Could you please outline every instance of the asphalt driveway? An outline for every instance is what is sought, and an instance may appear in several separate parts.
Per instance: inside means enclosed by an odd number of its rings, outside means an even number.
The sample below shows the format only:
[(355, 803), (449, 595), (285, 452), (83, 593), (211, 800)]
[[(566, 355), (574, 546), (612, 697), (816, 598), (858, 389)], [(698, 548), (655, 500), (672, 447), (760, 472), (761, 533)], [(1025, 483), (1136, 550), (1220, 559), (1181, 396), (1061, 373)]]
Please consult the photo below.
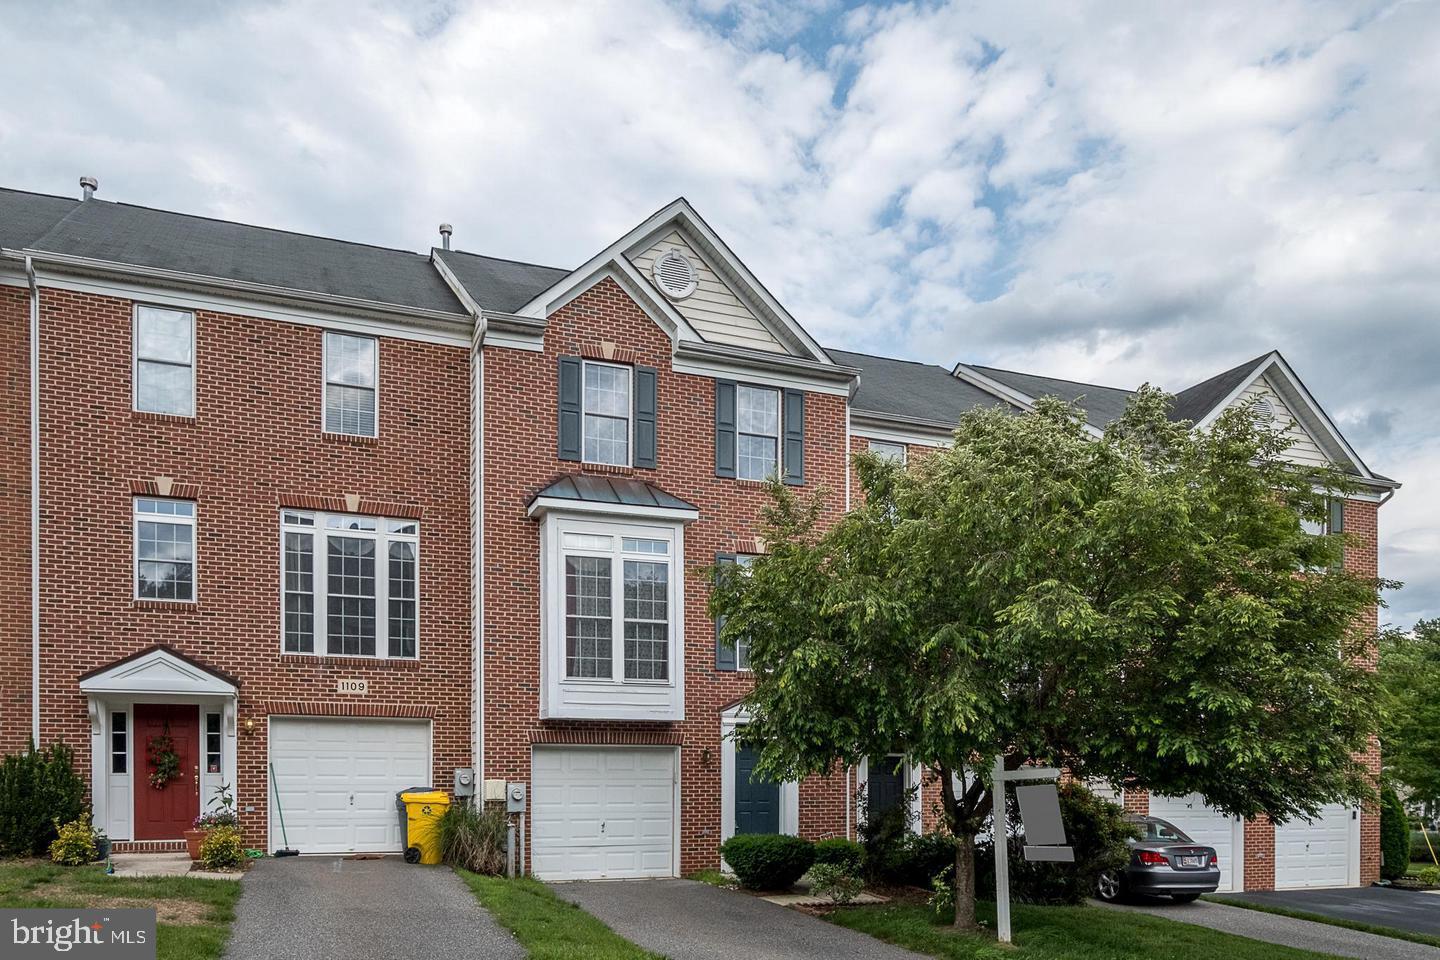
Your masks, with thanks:
[(327, 856), (258, 860), (247, 875), (225, 958), (240, 960), (390, 960), (407, 957), (470, 960), (523, 960), (526, 953), (507, 931), (497, 925), (449, 868), (406, 865), (399, 857), (355, 861)]
[(1281, 891), (1262, 891), (1224, 895), (1228, 899), (1250, 902), (1262, 906), (1278, 907), (1440, 937), (1440, 894), (1379, 887)]
[(746, 894), (687, 880), (576, 882), (551, 885), (555, 893), (599, 918), (618, 934), (647, 949), (675, 960), (908, 960), (928, 960), (922, 956)]

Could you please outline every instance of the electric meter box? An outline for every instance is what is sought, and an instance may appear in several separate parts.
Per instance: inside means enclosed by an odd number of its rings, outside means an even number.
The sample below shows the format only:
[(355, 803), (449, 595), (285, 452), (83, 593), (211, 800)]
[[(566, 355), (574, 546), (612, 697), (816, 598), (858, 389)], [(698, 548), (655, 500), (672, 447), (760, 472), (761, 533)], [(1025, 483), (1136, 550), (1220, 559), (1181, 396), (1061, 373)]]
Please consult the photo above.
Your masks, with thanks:
[(507, 813), (523, 813), (526, 809), (526, 784), (522, 782), (512, 782), (507, 785), (506, 796), (506, 807)]
[(458, 797), (469, 797), (474, 796), (476, 786), (474, 770), (470, 768), (457, 768), (454, 773), (453, 796)]

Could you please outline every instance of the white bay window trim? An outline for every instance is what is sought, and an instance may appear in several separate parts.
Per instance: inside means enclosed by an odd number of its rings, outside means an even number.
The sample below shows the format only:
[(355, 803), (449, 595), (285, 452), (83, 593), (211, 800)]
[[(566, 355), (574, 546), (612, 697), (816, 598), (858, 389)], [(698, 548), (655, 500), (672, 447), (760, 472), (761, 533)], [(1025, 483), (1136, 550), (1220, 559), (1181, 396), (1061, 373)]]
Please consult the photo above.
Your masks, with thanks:
[[(376, 659), (417, 660), (420, 655), (420, 523), (414, 520), (282, 508), (280, 534), (280, 648), (284, 655)], [(352, 652), (331, 648), (330, 625), (330, 538), (373, 543), (374, 653)], [(296, 538), (308, 538), (310, 571), (292, 569), (287, 549)], [(401, 628), (408, 621), (413, 638), (413, 651), (405, 651), (401, 632), (392, 630), (392, 617), (399, 611)], [(309, 611), (293, 612), (288, 599), (310, 597)], [(290, 628), (309, 625), (309, 649), (303, 649), (305, 636), (297, 631), (292, 645)], [(335, 598), (371, 599), (362, 591), (335, 593)], [(392, 563), (411, 574), (392, 581)], [(391, 653), (391, 636), (402, 644), (399, 652)], [(308, 575), (308, 580), (297, 580), (294, 574)]]
[[(684, 577), (683, 520), (676, 519), (604, 518), (552, 510), (541, 512), (542, 640), (542, 718), (683, 720), (684, 646)], [(567, 568), (570, 558), (609, 561), (608, 616), (602, 613), (605, 607), (589, 607), (588, 616), (609, 636), (609, 676), (572, 676), (567, 639)], [(663, 679), (627, 679), (626, 622), (654, 630), (656, 606), (629, 609), (639, 615), (626, 617), (626, 566), (661, 565), (665, 568), (664, 605), (667, 623)]]

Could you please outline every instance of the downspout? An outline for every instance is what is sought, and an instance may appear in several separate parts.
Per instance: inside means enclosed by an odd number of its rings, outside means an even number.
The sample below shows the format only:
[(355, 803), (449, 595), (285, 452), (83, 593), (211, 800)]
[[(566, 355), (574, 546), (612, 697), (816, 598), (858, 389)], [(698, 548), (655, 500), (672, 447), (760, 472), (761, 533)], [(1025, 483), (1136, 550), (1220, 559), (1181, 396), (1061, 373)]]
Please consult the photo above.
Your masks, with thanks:
[(32, 257), (27, 254), (24, 258), (24, 268), (28, 281), (30, 297), (29, 335), (30, 357), (30, 507), (31, 594), (32, 720), (31, 738), (36, 748), (40, 746), (41, 725), (40, 674), (40, 464), (39, 366), (40, 362), (39, 334), (40, 328), (39, 289)]
[(485, 378), (483, 344), (485, 329), (484, 319), (477, 310), (474, 317), (474, 334), (472, 348), (472, 387), (474, 394), (472, 405), (473, 426), (472, 431), (472, 505), (475, 540), (472, 553), (472, 641), (474, 645), (475, 705), (476, 716), (474, 725), (477, 789), (482, 797), (485, 778), (485, 662), (484, 641), (485, 635), (484, 612), (484, 463), (483, 459)]

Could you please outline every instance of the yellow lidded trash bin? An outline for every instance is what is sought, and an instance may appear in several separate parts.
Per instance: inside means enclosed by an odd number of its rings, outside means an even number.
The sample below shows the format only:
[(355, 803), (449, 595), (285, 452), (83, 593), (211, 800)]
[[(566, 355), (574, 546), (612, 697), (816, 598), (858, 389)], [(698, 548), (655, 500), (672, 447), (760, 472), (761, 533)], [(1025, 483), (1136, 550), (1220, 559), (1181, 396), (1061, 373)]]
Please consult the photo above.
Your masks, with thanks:
[(403, 816), (405, 859), (409, 863), (438, 864), (442, 861), (437, 828), (439, 820), (451, 804), (451, 799), (445, 792), (436, 790), (413, 790), (401, 792), (398, 797)]

